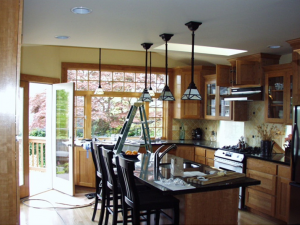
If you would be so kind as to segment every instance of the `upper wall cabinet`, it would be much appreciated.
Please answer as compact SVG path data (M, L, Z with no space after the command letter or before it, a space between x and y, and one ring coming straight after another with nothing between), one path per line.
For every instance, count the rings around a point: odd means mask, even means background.
M216 120L221 120L244 121L248 121L248 106L247 102L236 101L236 102L229 101L225 101L224 98L228 95L230 91L228 87L222 87L216 85L216 74L206 75L204 77L205 90L204 101L205 101L204 116L205 119Z
M265 122L274 123L279 123L292 124L292 106L293 98L292 100L293 83L292 64L291 63L287 64L283 64L268 66L264 67L265 75Z
M202 101L192 100L180 100L184 92L185 92L191 81L191 66L188 67L174 68L174 95L175 99L174 108L174 118L181 119L200 119L204 118L204 86L203 75L215 73L215 67L209 66L194 66L194 81L202 97Z
M278 55L260 53L254 55L246 56L232 59L228 59L232 66L218 65L217 64L216 69L217 81L216 82L217 86L224 86L228 87L233 86L244 86L248 85L253 86L264 86L264 75L262 67L267 65L271 65L278 64L280 56Z
M300 38L296 39L295 39L287 41L291 46L293 48L292 63L293 79L294 77L293 84L293 105L300 105Z

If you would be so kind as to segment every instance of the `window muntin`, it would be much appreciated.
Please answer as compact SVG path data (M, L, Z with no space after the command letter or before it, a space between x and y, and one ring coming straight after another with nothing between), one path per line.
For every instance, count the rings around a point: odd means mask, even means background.
M83 133L83 137L88 138L95 136L100 136L104 135L108 136L115 133L117 128L115 127L105 133L97 131L95 125L96 121L93 117L93 108L92 98L97 96L93 94L99 83L99 73L96 67L85 64L76 65L74 68L72 63L65 67L67 82L75 82L75 96L84 95L85 97L84 103L88 104L81 109L77 109L78 113L84 111L84 116L78 116L75 120L76 126L75 135L79 138ZM125 97L129 98L138 97L144 89L145 83L145 74L142 72L133 72L136 68L140 71L144 71L137 67L115 66L117 65L110 66L106 65L101 73L101 85L104 90L104 97L115 97L113 98ZM155 121L149 125L151 137L161 137L163 133L163 112L162 114L163 106L163 102L158 101L153 98L154 102L149 107L149 103L145 103L146 114L149 115L149 120ZM165 85L165 74L158 69L151 74L151 86L154 92L160 93L163 89ZM129 135L136 136L141 136L141 125L136 126L132 125ZM149 89L150 77L148 74L147 79L147 85ZM122 115L125 119L127 112L126 115ZM138 119L140 122L140 118L138 115Z
M85 100L84 96L75 96L74 105L74 122L74 134L75 138L83 138L84 136L85 122L84 124L85 118Z

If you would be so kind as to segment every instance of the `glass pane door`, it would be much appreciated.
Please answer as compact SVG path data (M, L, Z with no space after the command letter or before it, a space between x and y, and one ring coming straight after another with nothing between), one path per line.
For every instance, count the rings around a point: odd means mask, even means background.
M74 83L65 83L61 84L53 84L53 102L52 121L53 133L52 137L53 157L55 165L53 165L53 185L54 189L61 191L70 195L74 195L73 172L73 147L74 143L73 132L73 125L74 87Z
M219 87L219 96L220 94L219 99L220 99L219 104L219 116L224 117L228 117L229 119L230 115L230 101L225 101L224 99L229 93L229 91L227 87Z
M215 116L216 113L215 108L216 108L215 106L216 100L215 96L216 92L216 85L215 83L211 83L206 85L207 92L206 100L207 98L206 105L206 115L211 116Z
M288 104L289 102L288 109L288 118L292 123L293 115L293 99L292 95L293 96L292 92L293 88L293 77L291 74L290 77L289 90L288 101L289 99Z
M268 118L279 118L279 119L283 118L283 96L284 78L283 76L280 76L276 77L269 77L268 80Z
M24 89L22 86L19 91L20 95L20 96L18 104L19 115L19 132L18 136L19 148L19 186L23 186L25 184L24 177L24 158L23 139L23 126L24 102Z

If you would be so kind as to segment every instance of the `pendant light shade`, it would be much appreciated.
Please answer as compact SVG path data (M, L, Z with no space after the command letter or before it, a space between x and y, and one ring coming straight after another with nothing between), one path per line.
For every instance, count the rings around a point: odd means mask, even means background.
M152 56L151 58L151 52L149 53L150 55L150 66L149 70L150 76L150 83L149 92L150 96L155 96L155 94L151 86L151 79L152 75L151 70L152 65L151 64L151 60Z
M94 94L101 95L105 94L104 93L104 92L101 86L101 47L99 50L99 85L97 89L95 90Z
M194 33L202 23L200 22L196 22L192 21L185 24L192 32L192 50L191 69L191 82L182 97L182 100L202 100L202 98L194 82L194 38L195 34Z
M165 63L165 69L166 83L164 88L158 100L165 101L175 101L175 99L168 85L167 79L168 77L168 57L167 52L168 54L167 47L167 43L171 38L174 35L172 34L167 34L165 33L160 35L160 37L166 42L165 47L166 45Z
M153 101L148 91L147 86L147 63L148 49L154 44L150 43L143 43L141 44L146 51L145 64L145 87L143 92L140 98L139 97L139 101L147 102L151 102Z

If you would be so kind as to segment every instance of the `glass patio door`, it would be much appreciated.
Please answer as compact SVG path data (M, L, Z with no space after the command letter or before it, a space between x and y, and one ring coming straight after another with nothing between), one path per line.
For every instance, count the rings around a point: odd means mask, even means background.
M63 83L59 84L54 84L53 87L52 103L53 101L52 110L52 146L53 184L53 188L69 195L74 195L73 168L73 150L74 146L73 129L73 119L74 91L74 83Z

